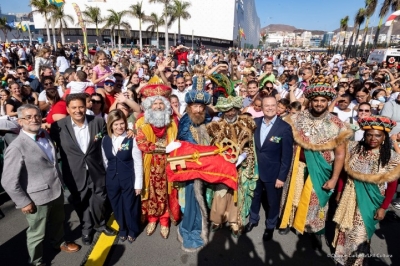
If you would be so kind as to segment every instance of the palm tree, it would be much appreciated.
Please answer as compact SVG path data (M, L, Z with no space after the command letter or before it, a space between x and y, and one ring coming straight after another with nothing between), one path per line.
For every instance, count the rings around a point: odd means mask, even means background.
M36 13L41 15L44 16L45 20L46 26L47 41L50 46L51 42L51 39L49 27L48 16L53 10L48 2L48 0L30 0L30 6L31 6L36 9L32 11L29 14L29 16L31 16Z
M164 18L161 16L160 18L155 12L151 13L149 17L147 17L147 21L151 23L147 28L146 31L149 31L153 33L155 31L156 31L157 41L157 48L159 48L159 27L164 24L165 24Z
M350 52L352 52L353 47L357 45L360 28L363 23L364 23L365 19L365 14L364 16L365 10L364 8L360 8L357 12L355 17L354 24L353 33L351 38L353 38L353 36L356 30L357 30L356 36L354 40L354 44L353 42L352 45L349 45L350 49Z
M3 32L4 36L6 42L8 42L7 35L8 30L10 33L12 30L11 26L8 25L7 19L6 17L2 17L1 19L0 17L0 30Z
M166 55L169 55L169 44L168 29L169 25L168 24L168 19L169 15L168 10L170 9L169 6L172 1L173 0L149 0L150 3L160 3L164 5L163 16L164 16L165 30L165 47Z
M378 0L365 0L365 14L366 20L364 30L361 47L361 52L364 50L368 28L369 22L371 17L374 13L377 6Z
M379 15L380 19L378 24L377 31L376 31L374 39L373 48L376 48L380 32L380 31L382 24L383 20L386 16L392 3L392 0L384 0L384 1L380 10Z
M74 19L71 15L65 13L64 10L64 5L63 5L59 7L55 6L55 10L53 14L53 17L57 24L58 23L59 24L59 28L61 39L61 43L64 44L65 44L64 32L64 29L68 28L67 25L67 19L71 24L75 24Z
M115 29L117 29L118 39L119 50L121 50L121 38L120 31L121 27L124 28L125 32L126 32L127 36L130 36L130 32L131 28L128 22L124 21L123 22L123 17L128 13L127 11L123 11L117 12L114 10L110 9L107 11L111 13L105 20L105 24L102 29L103 30L107 28L110 28L113 33L115 34ZM115 44L115 39L114 42Z
M174 2L172 6L171 7L171 22L178 20L178 40L182 39L181 38L181 19L186 20L190 19L191 17L190 12L189 14L188 9L191 5L191 3L189 2L184 2L180 0L174 0Z
M138 1L137 4L133 5L130 6L129 9L128 13L135 18L137 18L139 21L139 35L140 49L142 52L142 21L143 23L146 19L146 16L143 9L142 4L143 4L143 0L139 3Z
M340 30L341 32L344 31L343 48L343 52L345 48L346 33L348 28L348 24L349 16L347 16L345 17L340 20Z
M101 16L101 10L99 7L89 6L86 5L86 9L82 12L83 17L85 22L92 24L94 24L96 27L96 36L100 36L99 35L98 25L103 22L104 22L104 20Z

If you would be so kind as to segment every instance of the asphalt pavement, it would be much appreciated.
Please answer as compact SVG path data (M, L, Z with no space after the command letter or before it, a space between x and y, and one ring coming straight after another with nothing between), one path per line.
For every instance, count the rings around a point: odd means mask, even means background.
M193 253L188 253L181 250L179 241L177 239L176 226L171 226L171 232L168 239L162 239L159 232L159 225L152 236L147 236L143 231L134 243L130 244L126 241L122 243L117 243L111 247L104 265L129 265L142 266L162 265L166 266L185 265L189 266L202 265L206 266L267 265L335 265L330 256L332 252L327 244L331 241L334 223L328 223L326 234L328 240L323 237L323 250L314 250L309 235L297 235L293 232L283 236L276 231L272 240L268 242L262 241L262 235L264 231L263 222L259 222L259 226L254 228L252 232L241 236L237 239L232 237L227 226L214 233L210 232L208 245L200 251ZM0 218L4 213L4 217L0 219L0 265L26 265L28 258L26 243L26 234L27 222L20 210L16 210L12 201L2 198L0 202ZM400 265L399 243L400 239L400 220L389 213L381 223L372 239L371 252L375 256L369 259L370 265ZM93 247L83 246L79 252L71 254L55 252L45 245L45 259L48 265L84 265ZM81 245L78 217L69 204L65 204L65 209L67 217L66 228L66 235L68 240L74 240ZM261 221L265 217L262 210ZM92 265L100 265L93 262Z

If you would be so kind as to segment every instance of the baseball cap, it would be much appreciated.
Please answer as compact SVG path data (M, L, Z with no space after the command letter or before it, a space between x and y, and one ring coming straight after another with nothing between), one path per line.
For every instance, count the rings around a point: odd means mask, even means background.
M114 83L116 82L115 78L112 76L107 76L109 77L105 78L104 82L110 82L110 81Z

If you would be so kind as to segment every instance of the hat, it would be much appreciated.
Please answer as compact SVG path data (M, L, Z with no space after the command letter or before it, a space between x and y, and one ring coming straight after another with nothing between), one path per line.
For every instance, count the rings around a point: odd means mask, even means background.
M205 88L206 79L202 76L198 76L193 78L192 90L188 91L185 96L185 102L188 104L194 103L198 103L207 105L211 103L211 95L204 90Z
M107 76L109 77L105 78L104 82L110 81L114 83L116 82L116 79L112 76Z
M370 116L372 117L359 118L358 122L362 130L369 130L373 129L382 131L389 132L395 127L397 123L387 117L381 116Z
M171 94L172 90L169 86L164 85L162 80L156 75L154 75L148 82L146 86L143 87L140 91L140 95L144 98L150 97L153 96L162 96L168 99Z
M330 84L325 82L325 80L323 76L319 76L316 83L312 84L306 88L304 92L304 96L309 100L316 97L321 96L327 98L332 99L336 96L337 92L336 91Z
M226 112L232 109L233 108L241 109L243 106L243 98L240 96L228 96L227 98L223 97L219 97L216 105L215 106L216 109L221 112Z

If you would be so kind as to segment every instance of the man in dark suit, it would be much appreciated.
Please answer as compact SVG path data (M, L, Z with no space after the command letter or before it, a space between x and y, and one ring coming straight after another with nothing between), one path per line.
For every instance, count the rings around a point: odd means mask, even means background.
M71 193L71 200L79 216L82 228L82 242L86 245L90 245L92 241L93 228L97 231L103 232L107 235L115 235L114 231L106 226L105 215L105 204L106 199L105 178L106 173L102 161L101 141L105 133L105 123L103 118L86 115L86 98L84 94L71 94L67 96L67 110L70 115L52 124L51 129L51 136L60 150L62 162L62 169L65 182Z
M266 210L266 229L263 237L264 241L272 240L274 229L277 225L282 191L286 178L290 169L293 153L293 136L291 126L276 116L277 102L274 96L267 96L262 99L262 109L265 117L256 118L255 121L257 126L254 137L255 144L258 163L259 179L257 182L250 210L250 215L249 222L245 227L246 232L251 231L253 227L257 226L260 218L259 213L261 206L261 197L264 189L267 197L269 210Z
M64 207L64 196L62 184L62 176L56 158L56 152L52 141L49 136L45 131L41 131L41 117L39 108L35 105L27 104L18 108L18 122L22 129L19 135L10 145L6 150L4 160L4 165L1 183L5 190L14 202L17 208L21 210L25 215L29 226L27 230L27 245L30 258L29 265L43 265L43 241L46 235L49 239L53 247L69 253L80 251L80 246L73 243L68 243L64 241L64 222L65 218Z

